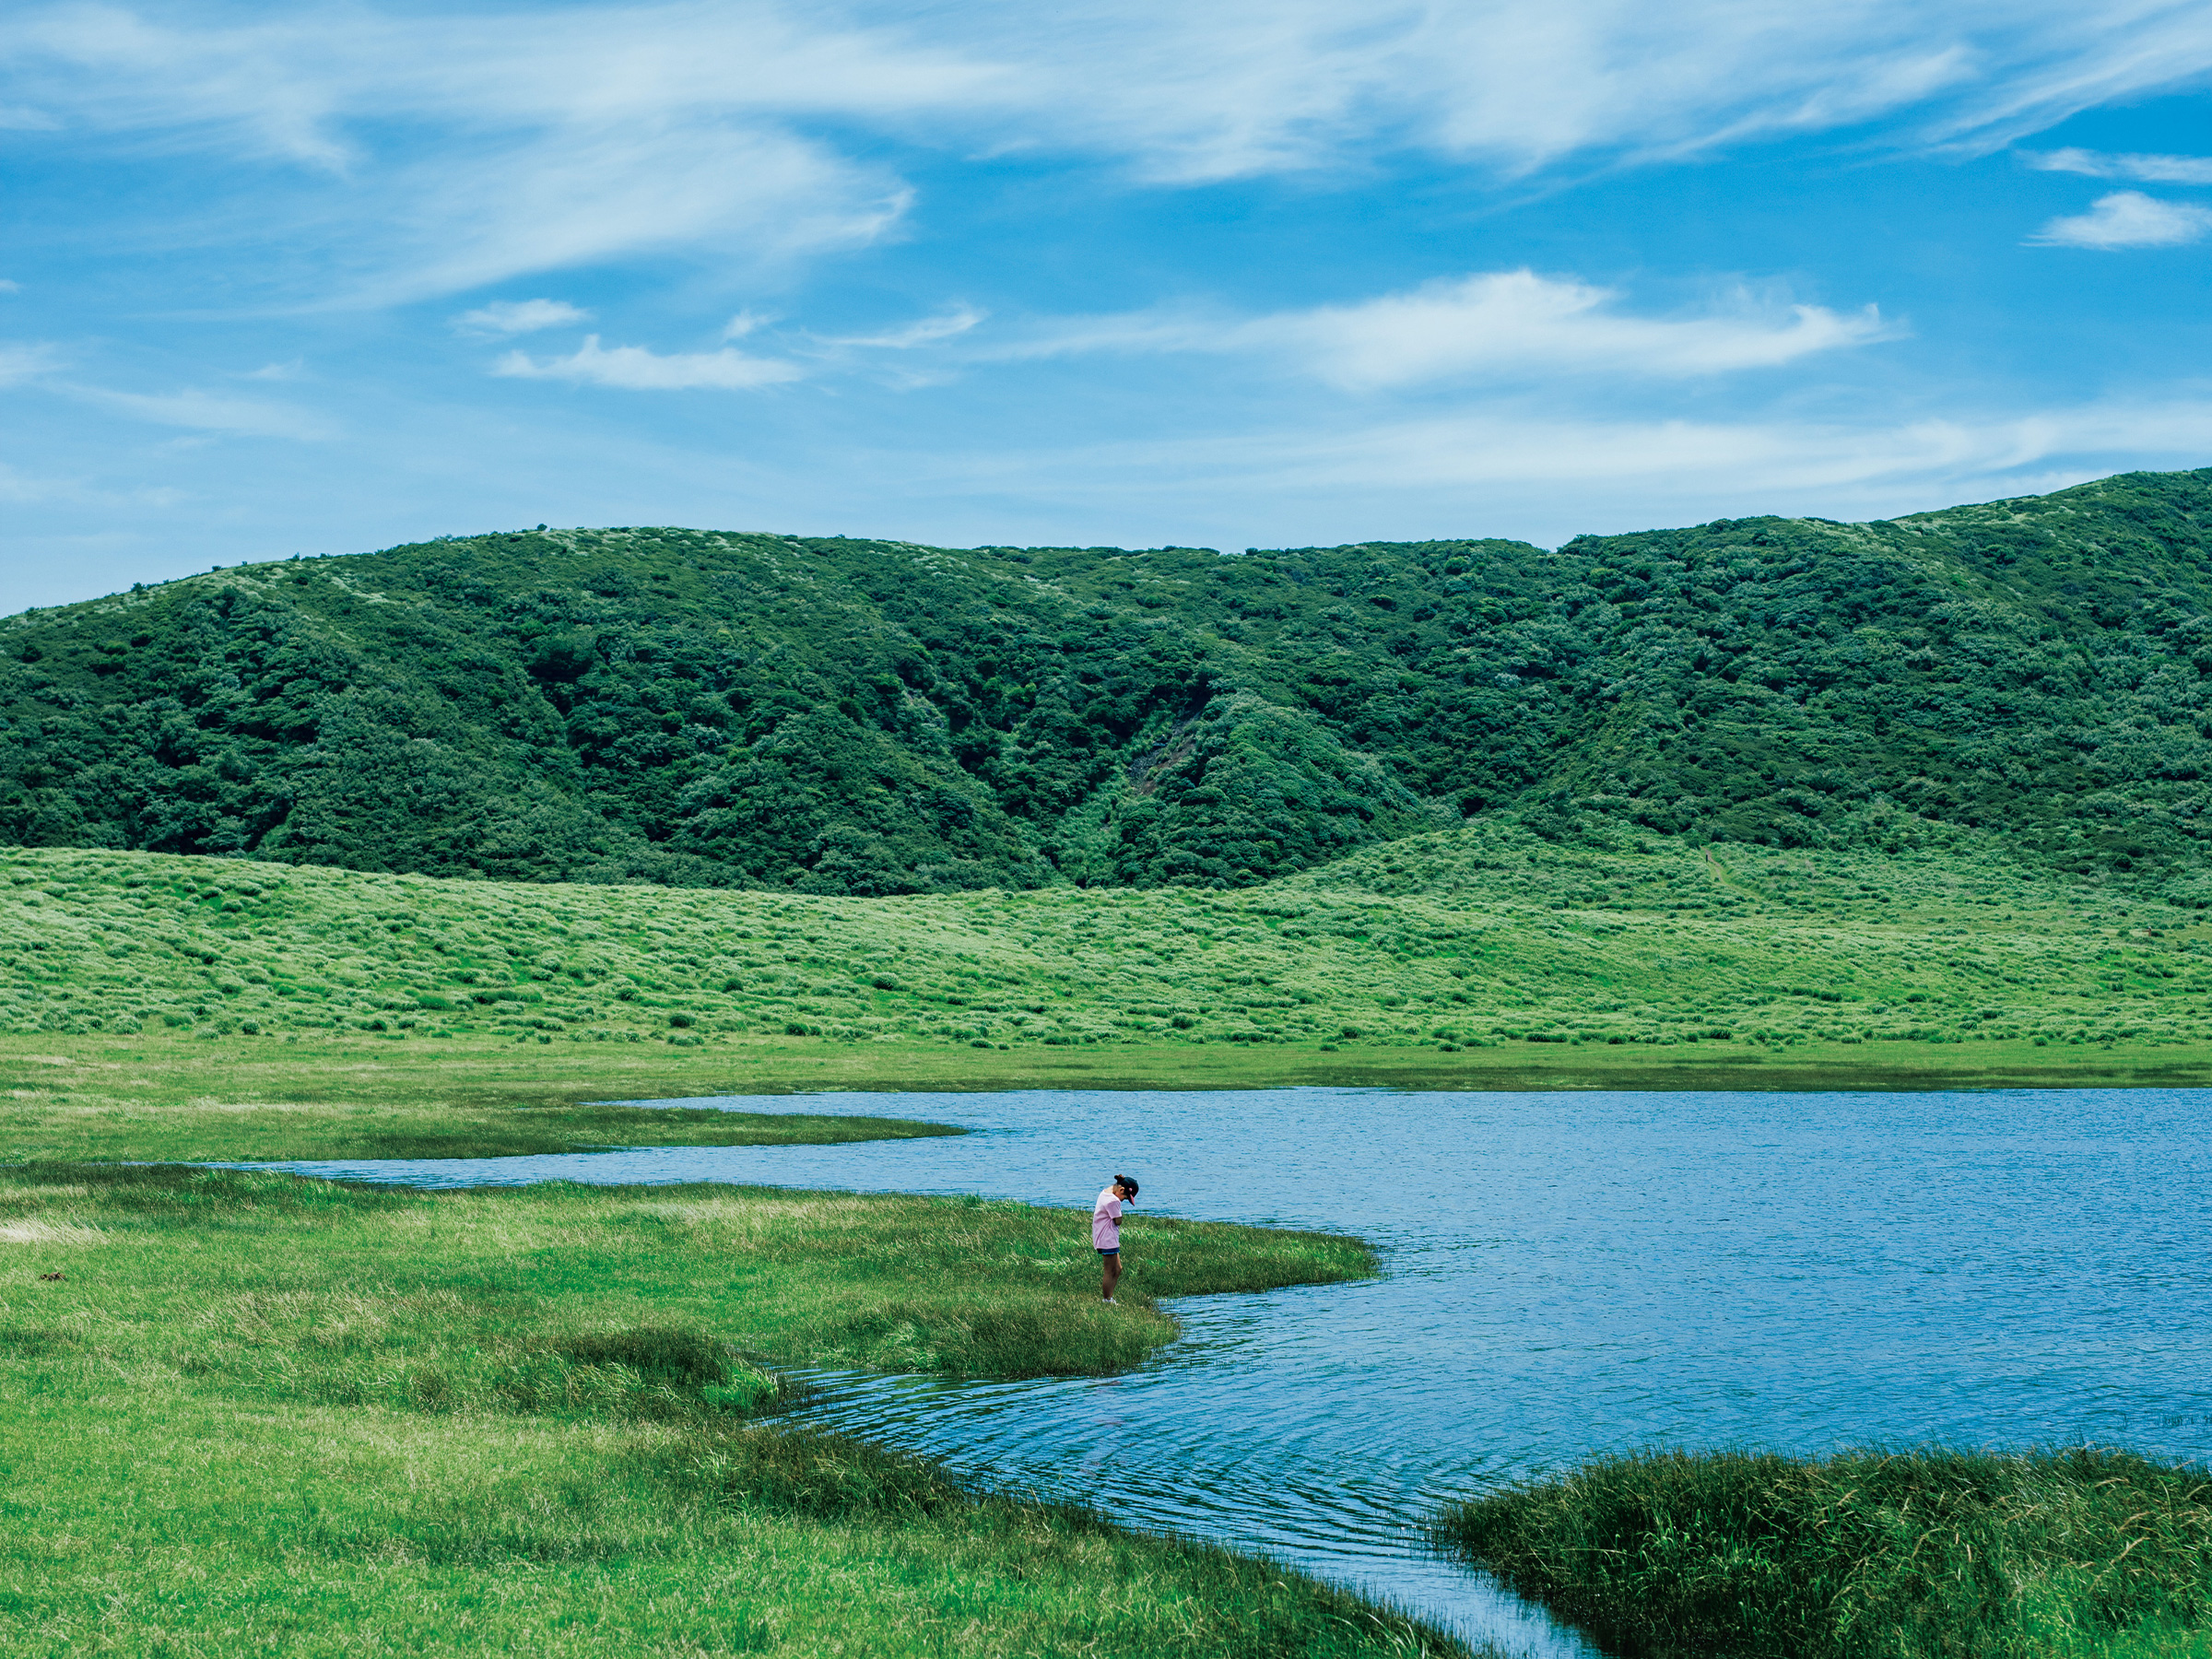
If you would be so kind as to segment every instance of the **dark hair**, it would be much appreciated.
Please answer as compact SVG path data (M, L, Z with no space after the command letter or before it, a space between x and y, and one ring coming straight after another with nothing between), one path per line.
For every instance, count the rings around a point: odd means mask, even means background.
M1126 1188L1131 1197L1135 1197L1140 1189L1138 1183L1135 1179L1125 1175L1117 1173L1114 1177L1114 1184Z

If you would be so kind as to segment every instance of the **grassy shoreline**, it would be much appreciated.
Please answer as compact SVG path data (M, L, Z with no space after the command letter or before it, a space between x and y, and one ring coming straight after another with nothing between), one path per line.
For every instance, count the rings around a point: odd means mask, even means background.
M993 1492L924 1460L783 1421L786 1366L915 1370L993 1377L1112 1373L1143 1362L1178 1330L1157 1299L1335 1282L1372 1273L1373 1253L1347 1237L1143 1217L1117 1308L1100 1303L1087 1215L1006 1202L707 1186L409 1191L125 1159L512 1152L607 1141L792 1143L954 1133L911 1120L578 1105L662 1086L665 1058L547 1070L550 1050L139 1039L122 1047L65 1038L0 1042L9 1090L0 1149L0 1649L32 1656L533 1653L560 1659L619 1651L1007 1656L1106 1645L1170 1655L1466 1655L1463 1645L1363 1596L1208 1544L1130 1533L1086 1506Z
M2156 1464L2121 1452L2086 1449L2010 1455L1945 1451L1851 1452L1818 1460L1733 1453L1659 1453L1600 1459L1571 1473L1449 1506L1436 1523L1439 1542L1583 1627L1625 1659L1914 1659L1969 1654L1995 1659L2096 1654L2199 1659L2212 1650L2212 1471Z
M1086 1508L982 1492L925 1461L779 1421L775 1365L867 1366L1006 1375L1124 1370L1174 1335L1153 1298L1347 1279L1373 1270L1366 1247L1338 1236L1144 1218L1120 1309L1099 1304L1084 1215L1016 1204L719 1187L394 1191L243 1172L71 1165L0 1169L0 1649L27 1655L177 1654L747 1653L1015 1655L1100 1647L1175 1655L1465 1655L1461 1645L1353 1594L1211 1546L1129 1533Z
M1922 1089L2212 1085L2212 1043L2054 1049L2018 1042L1807 1044L1778 1053L1717 1041L1660 1051L1603 1045L1524 1044L1450 1053L1291 1045L982 1051L770 1037L703 1049L350 1038L290 1044L242 1037L212 1040L147 1034L0 1036L0 1159L225 1159L521 1155L618 1145L749 1145L900 1137L955 1131L901 1118L642 1109L603 1102L744 1095L802 1097L809 1092L959 1092L1041 1088L1113 1089L1263 1088L1296 1085L1530 1091L1596 1089Z

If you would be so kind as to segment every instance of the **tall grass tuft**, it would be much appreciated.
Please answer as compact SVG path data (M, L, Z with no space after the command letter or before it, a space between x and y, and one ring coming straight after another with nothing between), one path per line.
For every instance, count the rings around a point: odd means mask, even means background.
M646 1326L571 1336L555 1344L555 1351L583 1365L625 1367L645 1375L695 1386L729 1382L731 1375L730 1359L724 1346L698 1332L677 1328Z
M2105 1650L2125 1632L2200 1628L2212 1613L2212 1475L2112 1451L2088 1449L2013 1455L1860 1451L1816 1461L1731 1453L1650 1454L1605 1459L1570 1475L1453 1505L1438 1522L1441 1540L1631 1659L1697 1655L1787 1659L1989 1659Z
M900 1522L955 1514L975 1507L983 1500L935 1461L860 1440L806 1428L783 1427L726 1432L662 1456L693 1482L703 1484L720 1501L801 1514L818 1520Z

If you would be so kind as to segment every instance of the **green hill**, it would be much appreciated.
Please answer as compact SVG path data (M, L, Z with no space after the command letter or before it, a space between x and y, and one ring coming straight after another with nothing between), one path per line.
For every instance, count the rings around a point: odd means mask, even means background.
M1055 885L1246 887L1477 816L1522 823L1558 843L1606 836L1603 827L1787 848L1877 848L1909 843L1916 823L1984 828L2058 870L2193 869L2204 846L2212 664L2212 471L2120 477L2051 495L1860 525L1768 518L1574 541L1555 553L1502 540L1369 545L1222 556L1198 549L938 549L900 543L650 528L463 536L354 557L242 566L0 623L0 840L512 879L747 887L857 896Z
M1475 1049L1513 1041L1654 1045L2000 1038L2053 1044L2212 1037L2212 926L2194 906L2147 901L2116 884L2039 875L2004 857L1995 837L1963 830L1920 851L1808 852L1653 839L1614 849L1557 847L1518 828L1480 824L1401 841L1242 892L1055 888L873 900L761 892L465 881L124 853L26 849L0 863L1 1031L406 1040L462 1037L548 1043L664 1041L682 1048L792 1038L886 1050L1069 1047L1132 1042Z

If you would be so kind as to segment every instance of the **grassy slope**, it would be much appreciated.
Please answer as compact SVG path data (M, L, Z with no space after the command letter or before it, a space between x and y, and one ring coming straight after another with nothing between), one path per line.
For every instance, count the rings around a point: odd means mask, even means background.
M1971 838L1895 853L1794 853L1650 841L1612 851L1557 848L1519 831L1474 828L1399 843L1243 895L1079 890L864 900L721 892L451 882L127 853L20 851L0 866L0 959L18 977L0 997L0 1157L83 1158L494 1155L603 1145L816 1139L928 1132L893 1122L642 1112L581 1102L816 1088L966 1088L1048 1085L1190 1087L1315 1082L1442 1087L1799 1087L2194 1082L2212 1077L2204 913L2107 887L2024 874Z
M1088 1512L973 1495L925 1464L748 1416L774 1399L756 1361L940 1366L1005 1374L1126 1365L1172 1331L1150 1295L1353 1277L1371 1269L1366 1251L1341 1238L1146 1220L1132 1227L1131 1306L1098 1306L1081 1215L1002 1204L708 1188L409 1194L232 1173L18 1169L0 1174L0 1650L23 1654L837 1653L980 1655L1107 1650L1188 1655L1453 1652L1452 1645L1342 1593L1221 1551L1124 1534Z
M1245 893L1070 889L872 900L652 888L463 882L105 852L18 850L0 864L0 959L16 981L0 1000L17 1099L9 1143L20 1156L217 1152L218 1141L146 1141L145 1110L251 1105L252 1151L273 1149L310 1102L359 1106L343 1150L533 1150L582 1143L712 1137L693 1120L573 1112L577 1100L818 1087L984 1087L1057 1078L1094 1083L1399 1082L1514 1087L1543 1083L1879 1083L2185 1080L2206 1076L2212 933L2194 903L2027 872L1966 834L1891 853L1807 853L1644 840L1610 850L1560 848L1508 828L1473 827L1403 841ZM86 1064L63 1081L36 1053ZM570 1111L519 1119L520 1104Z
M2201 1469L2162 1467L2121 1453L2088 1451L2004 1456L1943 1452L1851 1453L1817 1462L1726 1453L1604 1459L1571 1475L1453 1506L1440 1523L1441 1539L1635 1659L1868 1656L2124 1654L2200 1655L2212 1651L2212 1479Z

